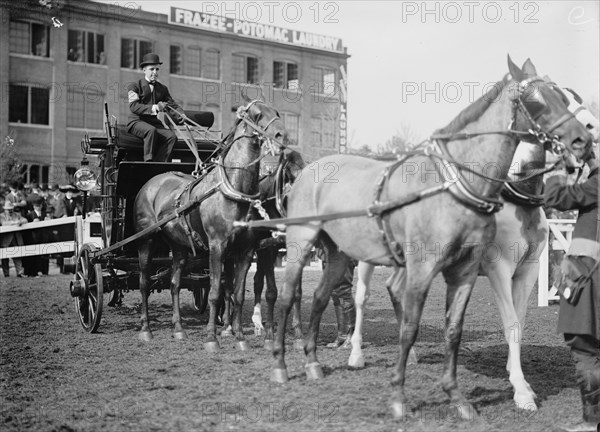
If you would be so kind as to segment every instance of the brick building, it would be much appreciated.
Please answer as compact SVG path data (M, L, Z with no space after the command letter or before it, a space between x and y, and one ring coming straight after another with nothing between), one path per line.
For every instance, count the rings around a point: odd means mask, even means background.
M281 114L294 142L309 160L346 150L346 131L345 73L348 55L340 39L172 7L168 15L88 1L63 0L53 9L43 7L38 0L0 3L3 24L0 28L0 75L2 79L2 96L0 102L0 131L2 140L7 136L14 138L19 156L26 165L26 181L61 183L78 168L81 157L80 142L85 133L94 136L104 135L104 101L108 103L110 114L125 124L128 111L126 92L127 83L141 78L140 59L148 52L156 52L163 62L160 79L184 109L213 111L216 118L214 129L226 131L234 122L235 108L244 103L243 94L253 99L258 97L272 104Z

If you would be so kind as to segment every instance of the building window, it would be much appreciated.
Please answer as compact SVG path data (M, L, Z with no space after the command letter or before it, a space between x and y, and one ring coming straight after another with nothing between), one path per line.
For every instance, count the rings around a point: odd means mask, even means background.
M104 51L104 35L91 32L73 30L69 30L68 35L68 51L67 58L69 61L90 63L95 64L106 64L106 57Z
M291 89L298 89L299 84L298 69L298 65L294 63L290 63L278 61L273 62L273 83L276 88Z
M299 139L299 115L290 113L281 113L285 127L288 132L289 144L292 145L298 145Z
M67 127L83 128L90 129L102 129L103 125L103 105L101 102L103 95L90 91L85 92L80 90L75 90L68 87L67 96Z
M209 79L213 79L217 80L220 79L220 54L219 50L215 49L207 49L204 56L203 71L203 77Z
M186 61L186 75L194 77L201 77L201 49L198 47L189 47L188 54Z
M169 72L172 74L182 74L181 53L181 47L177 45L170 45L170 68Z
M152 42L134 39L123 38L121 42L121 67L133 69L137 69L142 60L143 56L153 51L153 44Z
M322 143L322 132L321 117L311 117L311 145L315 147L321 147Z
M313 116L311 120L311 136L312 144L317 147L335 148L335 131L334 127L335 125L333 119L329 116L324 114L320 116Z
M241 83L258 84L259 78L258 58L239 54L233 54L233 67L232 78L234 83Z
M49 46L50 30L49 26L30 22L18 21L11 21L9 29L9 38L10 52L45 57L49 57Z
M328 95L333 95L335 92L335 80L336 78L334 69L316 67L312 67L312 81L311 86L314 93L318 93Z
M9 122L20 123L49 125L49 97L50 93L50 89L25 85L10 85L9 90Z

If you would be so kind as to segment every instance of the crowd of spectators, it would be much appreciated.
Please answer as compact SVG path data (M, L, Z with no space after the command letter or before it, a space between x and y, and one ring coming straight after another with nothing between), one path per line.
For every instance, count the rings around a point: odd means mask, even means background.
M78 190L73 185L41 185L34 183L25 185L19 182L13 182L8 185L0 185L0 226L19 226L25 223L79 215L83 210L82 199ZM17 277L38 277L48 274L49 262L49 255L36 255L34 257L12 258ZM39 244L48 243L52 241L49 237L50 231L30 231L4 233L0 235L0 247L5 248L13 246L21 246L25 244ZM3 275L9 278L9 258L4 258L1 263Z

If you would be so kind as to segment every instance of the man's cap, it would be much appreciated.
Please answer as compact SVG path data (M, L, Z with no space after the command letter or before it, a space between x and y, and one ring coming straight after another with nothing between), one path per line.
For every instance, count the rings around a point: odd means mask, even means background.
M142 68L147 65L156 64L162 64L162 61L161 63L159 57L157 54L153 53L149 53L145 55L144 55L141 63L140 64L140 68Z

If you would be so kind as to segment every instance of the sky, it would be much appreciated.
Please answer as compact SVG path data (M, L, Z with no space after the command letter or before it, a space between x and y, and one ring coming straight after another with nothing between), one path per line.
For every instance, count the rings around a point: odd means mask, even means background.
M520 67L530 57L540 76L547 75L561 86L575 89L586 101L598 104L600 97L600 1L476 1L268 1L235 2L211 1L126 1L106 0L105 2L130 7L137 5L144 10L168 14L171 5L193 10L341 38L349 53L347 72L348 94L348 125L349 147L357 148L367 144L374 150L398 133L415 141L424 139L436 129L445 125L465 107L479 97L488 85L499 80L508 72L507 55Z

